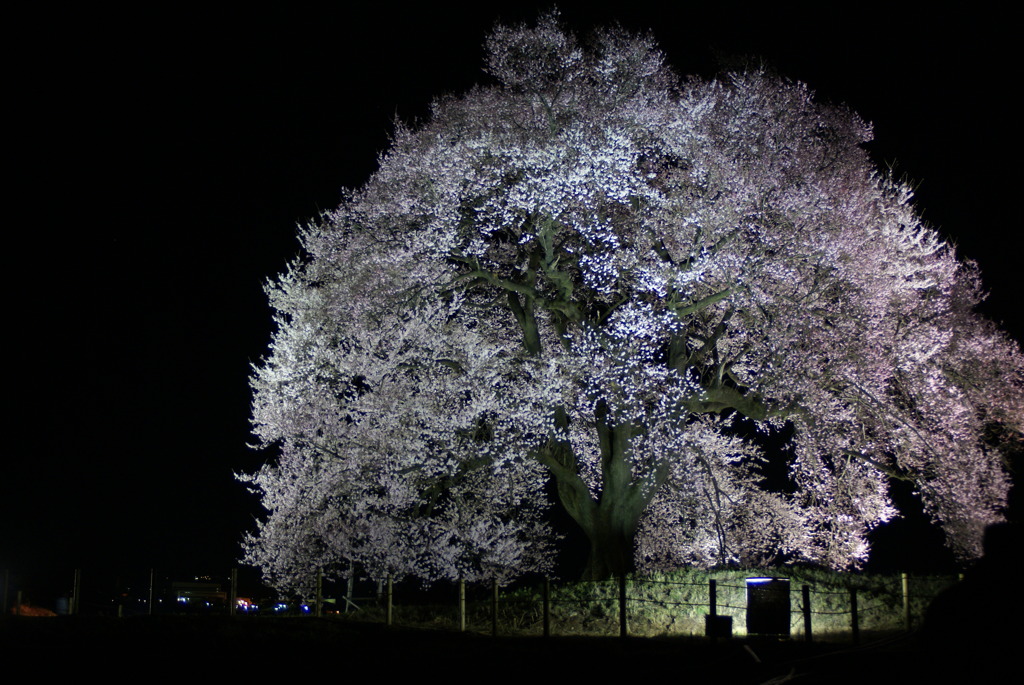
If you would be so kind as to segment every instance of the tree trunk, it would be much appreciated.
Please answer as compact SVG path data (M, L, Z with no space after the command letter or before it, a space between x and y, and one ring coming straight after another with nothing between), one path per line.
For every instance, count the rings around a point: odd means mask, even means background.
M559 497L568 512L584 530L591 544L590 558L584 573L585 580L603 580L632 571L634 567L633 558L635 536L641 516L664 478L664 474L653 473L638 479L634 477L629 458L632 438L636 429L629 425L609 425L607 409L599 402L597 410L598 428L601 450L602 481L599 499L595 500L574 469L556 468L551 469L558 480Z
M634 568L633 557L634 539L639 517L625 517L612 515L608 512L603 512L598 508L598 515L589 528L584 527L590 542L590 554L583 576L583 580L604 580L631 572Z

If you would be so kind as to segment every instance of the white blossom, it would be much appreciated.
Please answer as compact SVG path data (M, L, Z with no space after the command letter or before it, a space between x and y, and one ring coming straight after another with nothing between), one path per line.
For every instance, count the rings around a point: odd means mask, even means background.
M724 81L676 80L649 38L600 31L595 47L586 50L549 14L535 27L500 27L488 40L488 69L501 83L435 102L432 119L418 128L399 128L374 177L301 235L308 256L267 288L279 324L268 357L254 370L253 428L263 447L279 446L279 461L244 479L263 495L269 516L246 542L247 558L280 585L297 584L313 565L422 579L505 577L551 569L548 480L555 479L559 500L592 540L594 576L639 567L804 560L842 568L865 562L870 530L898 515L888 496L889 478L912 480L955 551L976 557L983 526L1000 519L1009 485L1001 457L1021 439L1024 367L1018 347L972 311L980 298L976 274L915 214L909 189L877 174L862 147L872 129L848 109L818 105L808 87L757 73L734 74ZM761 436L789 433L790 481L781 486L766 479Z

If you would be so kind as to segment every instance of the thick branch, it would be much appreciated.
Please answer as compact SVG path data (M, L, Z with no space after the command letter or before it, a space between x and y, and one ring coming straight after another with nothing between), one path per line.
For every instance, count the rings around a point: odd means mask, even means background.
M727 288L718 292L701 299L702 300L685 305L678 304L672 306L676 314L681 318L700 311L718 302L732 294L732 288Z

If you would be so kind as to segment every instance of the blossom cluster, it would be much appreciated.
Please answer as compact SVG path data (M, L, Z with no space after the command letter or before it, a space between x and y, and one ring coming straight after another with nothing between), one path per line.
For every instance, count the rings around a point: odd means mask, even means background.
M800 559L842 568L865 562L870 529L898 515L888 495L889 478L910 479L960 555L977 556L983 526L1000 519L1009 485L1001 456L1019 443L1024 415L1024 366L1018 346L972 311L981 297L976 272L918 218L909 189L877 173L863 148L872 128L848 109L818 104L808 87L754 71L709 81L676 79L651 39L609 29L585 48L550 15L533 27L501 27L488 40L488 70L500 83L436 102L431 120L417 128L399 127L373 178L301 235L308 256L267 288L279 323L269 356L254 370L254 429L263 447L280 446L280 460L246 479L263 495L269 516L247 543L248 558L279 583L296 582L304 567L361 568L372 574L434 579L516 575L551 568L547 480L555 479L560 500L610 566L594 573L615 571L622 554L601 548L614 538L641 567ZM764 436L788 434L789 479L782 486L765 477Z

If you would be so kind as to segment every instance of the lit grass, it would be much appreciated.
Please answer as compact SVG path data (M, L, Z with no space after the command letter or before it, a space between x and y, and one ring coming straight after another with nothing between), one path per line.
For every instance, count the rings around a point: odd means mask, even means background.
M791 636L801 637L804 629L802 585L809 585L814 639L846 639L851 633L850 588L857 589L859 628L864 634L900 631L905 627L901 576L838 573L815 568L789 567L774 569L726 569L709 571L690 569L627 579L627 617L629 634L639 636L704 636L704 618L709 612L709 579L717 582L717 614L732 617L733 635L746 636L746 578L757 576L787 577L790 582ZM556 635L618 635L619 626L618 585L617 581L552 584L550 600L551 634ZM501 592L498 610L498 629L504 635L540 635L543 628L543 599L539 584ZM405 593L392 610L395 625L452 630L458 629L458 609L453 590L450 603L438 603L436 591L427 603L419 601L415 593ZM931 599L956 581L955 577L910 577L910 609L912 625L918 626ZM490 587L467 587L466 629L476 632L490 632L492 625ZM384 621L384 608L372 604L346 616L360 620Z

